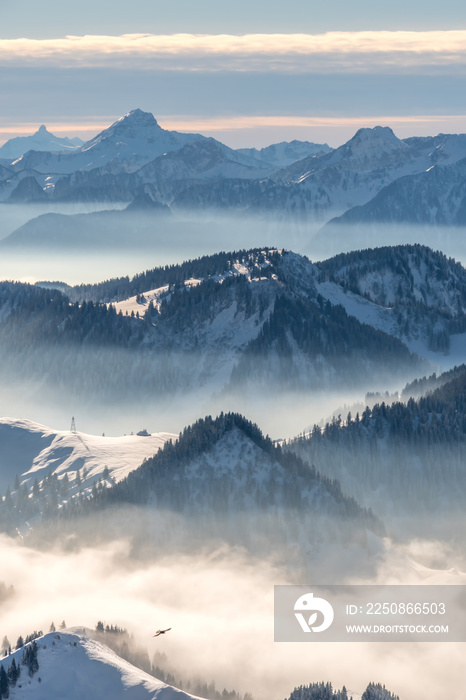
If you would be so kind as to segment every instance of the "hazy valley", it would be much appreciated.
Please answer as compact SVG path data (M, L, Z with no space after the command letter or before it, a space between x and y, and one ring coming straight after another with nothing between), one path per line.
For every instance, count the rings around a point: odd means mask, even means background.
M363 128L341 147L294 141L257 149L233 149L212 138L162 129L151 114L135 109L87 142L58 138L42 127L31 137L13 140L0 148L0 552L0 631L11 640L65 619L69 626L31 639L4 657L0 696L13 698L100 697L171 700L199 696L215 700L388 700L424 697L457 700L462 681L460 644L354 645L342 655L332 645L288 645L273 643L273 585L306 583L465 583L466 557L463 534L465 493L466 289L463 176L466 134L398 139L389 127ZM170 632L153 640L154 631L170 627ZM102 620L115 631L93 629Z

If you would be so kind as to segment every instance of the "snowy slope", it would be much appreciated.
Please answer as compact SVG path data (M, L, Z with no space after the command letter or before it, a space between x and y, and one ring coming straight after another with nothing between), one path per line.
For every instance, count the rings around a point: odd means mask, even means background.
M323 235L334 235L340 226L347 225L388 223L395 224L413 224L427 226L464 226L466 222L466 158L454 163L433 165L424 172L407 175L399 178L385 187L373 198L365 204L348 210L341 216L330 221L323 229Z
M458 161L466 157L466 134L438 134L437 136L431 137L412 137L402 140L409 146L420 153L428 153L428 155L431 165L440 164L447 165Z
M308 156L276 171L258 187L258 182L244 183L231 178L215 184L215 188L200 185L180 193L175 199L175 204L188 208L203 208L215 206L225 206L264 213L273 212L282 218L302 218L323 221L354 207L367 203L385 187L400 178L424 173L437 164L453 164L465 157L466 139L463 135L453 136L441 136L430 139L398 139L389 127L362 128L346 143L329 153Z
M0 418L0 492L4 492L9 485L12 489L16 475L31 488L35 479L40 482L48 473L56 473L60 479L67 473L72 480L77 470L87 470L87 481L82 483L84 489L100 478L107 466L111 481L120 481L132 470L139 466L144 459L155 454L166 441L177 437L173 434L158 433L148 436L133 435L117 437L96 436L78 432L64 431L54 431L47 427L24 419Z
M28 151L46 151L50 152L69 151L79 148L83 143L80 139L76 138L72 139L65 137L58 137L48 131L45 125L41 125L39 129L34 134L29 136L12 138L0 147L0 158L5 158L11 160L19 158Z
M333 150L326 144L318 144L306 141L294 140L290 142L282 142L270 145L261 149L251 148L245 148L237 149L238 153L251 156L262 160L273 165L277 168L282 168L289 165L294 162L309 156L318 156Z
M413 351L446 369L458 363L464 344L464 318L466 310L466 272L462 265L422 245L412 245L384 247L338 255L318 265L329 275L317 285L320 294L334 304L341 304L348 313L380 330L400 338Z
M280 171L274 176L274 180L287 188L282 194L283 200L282 204L287 208L300 206L305 211L319 213L324 217L327 212L344 211L350 207L366 202L374 196L381 188L400 176L425 170L430 165L428 154L416 151L395 136L390 128L377 126L372 129L366 128L360 129L349 141L330 153L319 157L303 159Z
M136 109L123 116L106 129L74 151L66 154L42 153L31 151L15 161L12 165L16 170L31 168L43 173L70 173L80 170L89 170L109 165L114 161L119 163L119 168L123 171L135 170L144 164L163 154L180 148L187 143L205 138L197 134L183 134L162 129L158 124L152 114Z
M396 137L390 128L377 126L372 129L368 128L361 129L346 143L329 153L308 156L276 171L264 184L260 192L254 182L248 186L245 182L240 189L234 179L224 181L216 196L231 206L263 212L277 211L280 217L301 217L325 220L354 206L367 202L383 187L402 175L421 172L432 165L426 149L415 149ZM179 199L183 206L200 208L214 204L211 191L206 187L183 192Z
M108 647L90 637L91 632L78 627L63 631L47 634L37 640L39 669L30 679L26 666L21 666L21 675L15 687L10 689L10 700L81 700L85 698L89 700L188 700L194 697L162 682L122 659ZM14 660L21 664L22 648L3 660L4 666L8 667Z
M114 303L113 304L117 312L121 311L123 315L129 315L139 313L139 315L143 315L152 303L155 308L159 310L163 299L169 299L170 293L170 289L169 285L165 285L155 289L149 290L140 295L135 295ZM198 279L190 279L184 281L184 285L187 289L198 285L204 280Z

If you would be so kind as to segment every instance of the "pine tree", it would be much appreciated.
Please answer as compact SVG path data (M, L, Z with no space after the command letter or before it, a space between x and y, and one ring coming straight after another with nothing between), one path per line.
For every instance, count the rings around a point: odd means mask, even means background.
M0 668L0 699L7 698L9 697L9 684L7 674L5 670L3 664Z
M17 662L13 658L12 664L9 666L7 674L10 685L13 687L15 686L18 679L20 675L20 665L15 663Z

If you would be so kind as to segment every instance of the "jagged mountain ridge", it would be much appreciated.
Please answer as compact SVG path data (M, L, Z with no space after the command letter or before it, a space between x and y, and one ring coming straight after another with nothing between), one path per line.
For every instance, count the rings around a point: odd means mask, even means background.
M464 156L464 145L457 151L452 147L447 137L436 145L430 141L398 139L388 127L362 128L345 144L329 153L302 159L274 173L262 183L261 190L248 187L247 183L238 183L234 180L226 180L217 184L214 193L201 183L188 191L181 192L174 200L173 205L187 209L214 206L226 206L264 213L273 211L275 215L310 218L321 220L369 201L385 186L405 175L423 172L440 160L454 162ZM440 156L442 142L445 149L444 158Z
M78 148L82 146L84 142L77 137L71 139L67 137L59 137L48 131L45 125L41 125L35 133L29 136L17 137L7 140L0 148L0 158L11 161L20 157L27 152L32 150L36 151L49 152L70 151Z
M334 235L338 228L347 225L375 226L379 224L408 224L434 227L449 226L464 226L466 222L466 158L451 164L435 164L424 172L404 176L386 186L372 199L364 205L352 208L340 216L329 221L323 229L324 235Z
M14 185L23 171L28 171L40 184L41 174L48 176L48 188L44 188L44 198L63 201L108 201L131 201L141 190L148 180L154 192L168 177L173 189L179 180L190 182L192 178L221 178L227 176L258 177L271 171L274 167L259 158L233 150L213 139L197 134L180 133L162 129L151 113L133 110L92 139L70 153L64 154L29 152L12 163L10 167L16 174L10 178L10 188L5 187L2 199L9 197L14 200L29 201L27 192L15 189ZM165 185L166 194L164 201L170 201L175 194ZM144 166L156 160L151 169L144 171Z
M267 160L267 149L230 149L219 142L194 134L179 134L161 129L151 114L135 109L72 153L61 154L30 152L8 166L17 173L11 177L4 173L1 196L3 202L10 197L15 201L130 201L143 192L149 193L152 198L181 210L230 209L251 213L270 214L284 218L302 218L325 222L333 216L366 204L385 188L401 178L420 176L418 188L423 194L412 201L424 201L428 211L438 208L434 197L443 184L434 181L429 169L451 167L466 156L466 138L462 135L442 135L426 138L398 139L389 127L362 128L345 144L329 152L320 151L282 167ZM458 196L444 197L443 212L439 218L449 223L463 221L464 215L456 211ZM277 144L268 148L271 154L289 151L298 156L307 145ZM407 215L402 200L405 194L401 180L397 194L394 187L395 208L403 218ZM26 171L44 192L41 196L32 183L19 187L19 175Z
M16 172L26 169L30 169L49 174L62 174L108 167L112 170L112 163L119 162L119 170L124 172L134 170L163 153L178 149L187 143L205 138L199 134L187 134L163 130L151 113L136 109L125 115L71 153L59 154L30 151L14 162L13 167Z

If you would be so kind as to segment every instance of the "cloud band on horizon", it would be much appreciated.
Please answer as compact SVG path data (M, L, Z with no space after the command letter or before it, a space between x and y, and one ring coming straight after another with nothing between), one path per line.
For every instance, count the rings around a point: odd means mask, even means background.
M274 71L295 73L336 71L347 72L364 72L430 69L436 70L466 67L466 30L440 30L436 31L387 31L331 32L323 34L274 34L214 35L175 34L171 35L127 34L116 36L69 36L58 39L0 39L0 63L7 65L21 65L39 61L43 65L54 65L65 68L97 65L117 68L130 67L193 71Z

